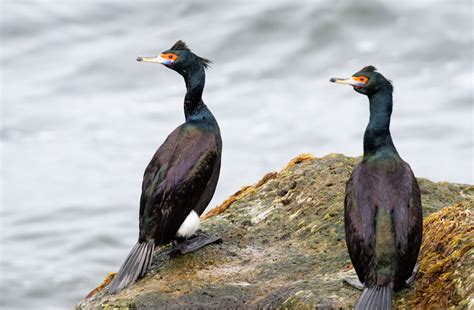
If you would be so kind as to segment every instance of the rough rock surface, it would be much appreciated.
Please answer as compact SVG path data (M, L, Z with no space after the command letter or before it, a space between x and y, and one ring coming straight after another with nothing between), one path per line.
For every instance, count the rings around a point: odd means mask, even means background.
M101 286L77 305L76 309L140 309L249 308L348 309L353 306L360 292L342 282L342 276L354 275L344 240L343 207L345 184L357 159L334 154L319 158L304 154L292 160L282 171L269 173L256 184L243 188L206 216L201 229L222 236L224 243L209 246L195 253L171 258L165 253L169 246L155 252L153 265L146 276L131 287L115 295L106 295ZM474 203L474 186L446 183L434 183L425 179L419 179L425 218L425 236L419 260L421 266L414 288L395 294L396 308L403 309L431 306L435 308L473 308L473 220L471 214Z

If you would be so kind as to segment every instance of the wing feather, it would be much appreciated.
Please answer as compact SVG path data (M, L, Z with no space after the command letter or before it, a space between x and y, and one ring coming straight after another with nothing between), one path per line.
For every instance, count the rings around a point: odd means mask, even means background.
M394 253L396 257L391 258L392 269L395 276L393 280L396 289L410 276L415 265L421 242L422 219L420 194L416 180L408 164L400 159L396 161L373 163L369 164L363 161L355 168L346 186L345 209L345 218L346 240L351 260L361 282L368 284L377 284L377 251L386 252L378 254L393 256L390 252ZM378 238L380 242L385 242L376 251L375 246L377 242L376 229L377 225L376 216L379 208L383 208L391 216L393 231L383 229L384 235ZM391 248L389 239L393 237L395 249Z
M156 153L145 172L142 188L142 195L140 205L140 239L154 238L156 244L166 243L173 240L178 229L187 216L200 200L214 174L216 166L220 166L220 152L218 146L218 139L215 134L195 128L183 127L178 127L167 139Z
M373 269L374 245L375 239L373 223L374 219L374 209L368 206L371 206L370 195L364 190L368 179L364 175L364 167L359 164L354 170L346 186L345 207L345 220L346 242L351 260L359 279L363 283L374 278Z

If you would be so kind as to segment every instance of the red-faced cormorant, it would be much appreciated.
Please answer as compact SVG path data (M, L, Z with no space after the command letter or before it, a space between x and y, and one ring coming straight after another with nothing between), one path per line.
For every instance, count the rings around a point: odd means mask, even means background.
M392 84L372 66L367 66L348 79L332 78L331 82L352 85L356 91L369 97L370 107L370 119L364 135L364 154L362 160L354 169L346 186L345 205L345 227L346 241L350 257L359 279L363 286L363 292L356 305L355 309L391 309L393 292L405 288L413 273L422 239L422 210L420 193L417 181L410 167L399 155L392 141L389 129L392 106Z
M220 171L222 143L219 127L213 115L201 99L205 81L205 70L211 62L194 54L183 41L178 41L168 50L155 57L138 57L137 61L160 63L182 75L186 84L187 91L184 101L185 122L173 131L155 153L144 173L139 213L139 236L138 241L128 256L108 289L109 293L115 293L135 282L138 278L144 275L151 264L154 248L172 241L177 245L181 253L189 253L211 243L218 241L219 237L204 236L188 239L197 231L200 221L199 217L205 210L215 191Z

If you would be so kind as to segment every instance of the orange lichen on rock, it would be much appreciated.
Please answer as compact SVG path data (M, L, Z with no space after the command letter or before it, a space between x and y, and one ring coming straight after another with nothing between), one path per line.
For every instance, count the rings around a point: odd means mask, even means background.
M273 171L268 173L261 178L258 182L253 185L249 186L245 186L235 193L226 199L223 203L202 216L202 220L208 219L216 215L221 213L231 206L234 202L241 199L248 194L254 191L265 184L270 180L275 178L278 176L278 172ZM310 160L314 159L314 155L307 153L303 153L292 159L285 167L282 171L290 168L306 160Z
M104 289L115 277L118 274L115 272L109 272L100 285L95 288L90 292L87 294L86 298L93 296Z
M205 220L214 216L221 213L231 206L234 202L241 199L245 196L253 192L260 187L270 180L276 178L278 174L277 172L270 172L260 179L255 185L242 187L241 189L229 197L220 205L209 212L202 216L202 220Z
M254 186L255 188L259 188L260 187L266 183L270 180L275 178L279 175L278 174L277 172L271 172L263 176Z
M202 216L202 220L205 220L223 212L228 208L236 201L240 199L253 190L254 190L254 186L244 186L239 190L235 193L226 199L223 203Z
M419 257L420 269L416 280L415 289L407 297L408 305L414 308L427 309L436 308L445 309L454 305L461 308L469 307L474 294L474 284L468 272L461 272L460 269L472 270L474 253L474 220L472 212L474 200L468 199L441 210L428 216L424 222L424 237Z
M234 202L241 199L248 194L254 191L265 184L270 180L278 177L279 172L270 172L263 176L258 182L251 186L245 186L225 200L223 203L202 216L202 220L208 219L216 215L221 213L231 206ZM297 156L290 161L282 170L283 171L289 169L295 165L307 160L311 160L315 158L312 154L304 153Z
M313 155L309 153L302 153L294 158L287 164L283 170L285 170L289 169L295 165L307 160L312 160L315 158L314 155Z

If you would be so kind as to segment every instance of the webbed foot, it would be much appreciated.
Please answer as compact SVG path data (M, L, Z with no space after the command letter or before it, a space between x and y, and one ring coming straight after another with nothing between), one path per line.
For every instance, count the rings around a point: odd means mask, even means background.
M194 252L208 245L216 243L221 243L223 239L219 236L209 235L203 233L199 233L201 234L196 235L189 239L181 241L175 240L172 243L174 247L169 251L169 255L173 257L180 255L184 255L185 254Z
M209 235L203 234L184 241L180 245L180 250L181 254L185 254L194 252L208 245L222 242L222 238L219 236Z
M351 286L357 289L362 291L364 289L364 285L360 282L358 278L354 277L344 277L343 280L343 282L345 282Z
M419 264L416 264L413 270L412 274L405 282L407 287L410 287L414 282L420 266Z

